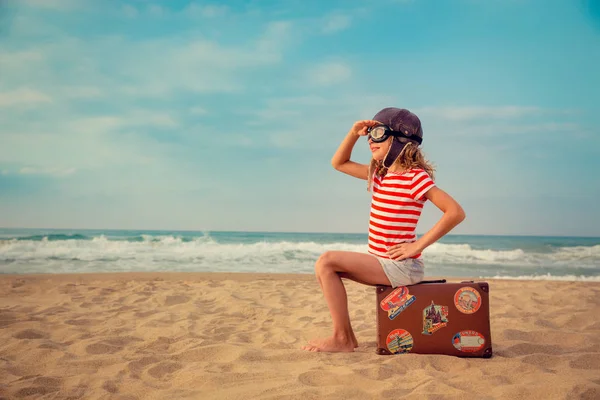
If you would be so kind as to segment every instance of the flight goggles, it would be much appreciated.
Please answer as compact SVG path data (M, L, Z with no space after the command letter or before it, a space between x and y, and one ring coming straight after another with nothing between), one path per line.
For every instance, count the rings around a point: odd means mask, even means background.
M388 139L389 136L402 137L415 141L421 145L423 139L418 136L414 135L407 135L402 132L394 131L385 125L376 125L378 126L371 127L367 129L368 136L373 142L378 143L382 142Z

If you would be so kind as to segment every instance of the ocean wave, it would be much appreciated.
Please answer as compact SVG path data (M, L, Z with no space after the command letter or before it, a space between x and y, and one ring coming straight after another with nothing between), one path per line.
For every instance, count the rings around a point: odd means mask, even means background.
M568 275L558 275L545 274L541 275L529 275L511 276L495 275L497 276L479 277L482 279L515 280L539 280L562 281L570 281L593 282L600 282L600 276Z
M18 241L51 241L72 240L87 240L91 238L87 236L80 234L48 234L46 235L34 235L18 237L11 239Z
M576 265L581 268L597 268L600 264L600 245L590 246L557 247L548 252L532 251L526 251L522 249L504 250L482 249L474 249L468 244L449 244L435 243L422 252L429 262L440 264L459 264L519 266L523 267Z
M221 243L206 232L203 236L186 236L141 234L117 238L101 235L90 237L83 235L49 235L39 239L38 235L27 238L0 239L0 272L43 272L48 269L64 272L89 272L106 270L149 271L167 270L190 271L285 272L312 273L315 262L322 253L329 250L341 250L368 253L368 244L336 242L265 240L248 243ZM430 246L422 254L430 271L456 271L470 268L486 274L530 275L551 273L553 277L560 271L559 275L578 274L595 275L600 265L600 245L565 247L558 247L543 251L477 249L468 244L447 244L438 242Z

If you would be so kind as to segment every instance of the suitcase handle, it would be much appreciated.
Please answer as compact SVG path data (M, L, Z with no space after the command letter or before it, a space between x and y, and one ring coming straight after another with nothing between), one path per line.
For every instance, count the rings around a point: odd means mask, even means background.
M424 280L416 284L438 283L445 283L447 282L446 279L443 279L439 280Z

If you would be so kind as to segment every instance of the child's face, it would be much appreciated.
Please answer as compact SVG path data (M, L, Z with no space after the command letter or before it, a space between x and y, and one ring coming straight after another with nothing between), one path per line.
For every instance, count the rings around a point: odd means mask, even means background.
M391 135L388 139L380 143L376 143L369 139L369 145L372 152L372 155L375 160L380 161L384 159L391 145L391 141L394 139Z

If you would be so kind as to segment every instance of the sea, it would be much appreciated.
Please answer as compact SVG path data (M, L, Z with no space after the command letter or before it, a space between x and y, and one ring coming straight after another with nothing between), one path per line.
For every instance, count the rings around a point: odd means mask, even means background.
M0 274L127 272L232 272L313 274L315 262L322 253L329 250L340 250L367 253L367 235L342 233L286 233L264 232L95 230L13 229L0 229ZM427 276L458 278L463 277L517 279L583 281L600 281L600 238L587 237L452 235L447 235L423 251Z

